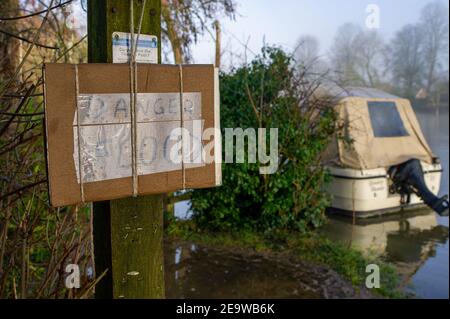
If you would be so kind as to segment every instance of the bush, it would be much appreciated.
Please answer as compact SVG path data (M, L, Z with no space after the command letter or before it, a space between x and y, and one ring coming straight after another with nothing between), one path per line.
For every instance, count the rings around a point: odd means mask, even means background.
M248 229L270 231L284 229L304 232L312 227L318 227L324 222L324 211L328 203L328 197L320 190L329 177L324 168L319 165L320 157L330 138L335 132L336 114L331 107L330 99L315 97L320 84L321 77L309 75L294 69L291 58L278 48L265 48L260 56L255 59L250 65L241 67L228 74L221 74L221 121L223 137L225 128L278 128L279 142L279 170L273 175L260 175L259 170L260 164L223 164L223 186L212 189L194 191L191 205L194 212L194 220L200 228L212 230Z

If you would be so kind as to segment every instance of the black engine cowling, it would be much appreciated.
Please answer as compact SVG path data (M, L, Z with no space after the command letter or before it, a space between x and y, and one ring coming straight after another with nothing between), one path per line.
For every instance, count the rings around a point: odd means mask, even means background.
M391 192L395 192L400 194L404 197L410 198L411 194L415 194L421 198L429 207L442 216L449 216L449 208L448 195L441 198L434 195L428 188L424 179L424 175L420 161L415 159L413 159L404 163L390 168L388 173L393 182L391 189Z

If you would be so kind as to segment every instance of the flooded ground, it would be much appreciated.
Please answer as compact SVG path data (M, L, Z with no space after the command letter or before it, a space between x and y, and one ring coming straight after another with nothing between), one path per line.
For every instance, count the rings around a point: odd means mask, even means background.
M166 271L167 297L174 298L337 298L370 297L364 293L357 295L350 286L332 271L315 267L284 258L214 249L197 246L191 243L166 243ZM396 265L404 278L404 289L420 298L449 298L449 219L440 217L430 210L426 209L395 216L359 221L354 226L348 218L332 218L323 232L331 239L353 245L372 254L382 256ZM441 195L448 194L449 188L449 128L448 107L436 112L416 111L425 135L432 149L441 159L444 171L441 184ZM176 217L183 219L191 218L188 201L176 204Z
M327 268L314 265L284 255L264 254L245 251L205 247L190 243L166 243L165 249L166 297L171 298L184 298L188 299L205 298L220 299L224 298L239 299L258 298L269 299L287 298L291 299L298 298L316 299L321 298L372 298L367 291L356 291L349 283L345 281L335 272Z

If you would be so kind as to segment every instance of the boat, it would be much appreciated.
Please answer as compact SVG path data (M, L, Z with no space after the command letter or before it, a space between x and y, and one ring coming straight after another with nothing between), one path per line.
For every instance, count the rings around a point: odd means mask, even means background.
M365 218L415 209L427 205L441 215L448 215L448 196L438 197L443 170L439 159L433 152L426 141L415 113L409 100L373 88L348 87L330 93L337 116L338 133L332 139L322 157L322 161L331 176L331 181L324 189L331 196L331 203L328 212L349 215L358 218Z

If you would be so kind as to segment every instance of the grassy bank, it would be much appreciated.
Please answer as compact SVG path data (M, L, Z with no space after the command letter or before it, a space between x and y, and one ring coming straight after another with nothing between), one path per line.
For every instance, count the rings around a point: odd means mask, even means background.
M355 288L364 287L367 275L365 271L368 264L377 264L380 268L380 274L381 288L370 290L377 295L387 298L401 298L406 296L397 289L400 281L400 277L393 266L377 258L368 256L357 250L329 240L315 232L305 235L289 232L280 232L269 234L260 233L253 231L238 231L227 233L205 232L198 229L192 221L176 221L169 225L166 232L171 239L178 240L190 241L204 245L218 247L248 249L260 252L271 252L288 254L309 262L328 266L353 284Z

